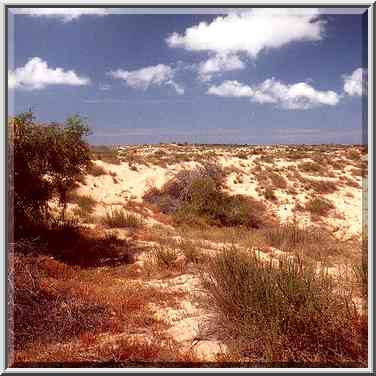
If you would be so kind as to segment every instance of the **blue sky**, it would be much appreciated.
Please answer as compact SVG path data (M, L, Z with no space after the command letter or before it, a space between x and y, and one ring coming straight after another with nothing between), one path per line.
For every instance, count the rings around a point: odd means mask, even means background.
M362 100L364 96L366 69L364 56L366 17L359 14L327 14L317 10L250 9L242 12L232 11L225 14L115 14L103 8L87 15L87 10L66 10L58 14L36 9L20 10L9 18L8 48L9 114L22 112L32 107L38 120L43 122L62 121L69 115L78 114L86 118L93 132L88 141L95 144L122 144L172 142L276 144L281 143L361 143L362 127Z

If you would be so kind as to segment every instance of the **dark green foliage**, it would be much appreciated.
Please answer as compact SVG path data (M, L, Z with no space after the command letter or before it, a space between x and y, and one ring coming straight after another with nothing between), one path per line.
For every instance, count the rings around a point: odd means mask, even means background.
M67 200L66 196L76 180L89 165L89 148L83 137L88 135L88 127L78 115L68 118L64 125L55 124L43 125L35 123L32 113L25 113L12 118L9 122L9 167L10 203L13 210L15 225L15 238L25 236L36 226L48 218L49 214L48 202L52 197L57 197L62 208L62 217L64 217Z

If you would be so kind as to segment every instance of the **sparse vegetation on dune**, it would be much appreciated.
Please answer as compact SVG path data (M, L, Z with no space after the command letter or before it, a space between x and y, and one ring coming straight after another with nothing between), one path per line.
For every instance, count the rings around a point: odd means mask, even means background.
M302 145L282 146L162 144L120 147L90 146L82 140L89 130L77 116L60 127L36 125L30 113L13 119L11 143L15 150L15 169L19 172L10 186L14 189L16 233L9 252L10 338L14 345L13 366L20 367L38 362L44 364L82 362L119 367L183 364L202 366L216 366L215 360L246 366L298 365L363 366L367 364L367 311L359 311L358 300L367 297L368 266L367 257L360 257L360 249L366 254L366 241L361 246L358 238L340 241L330 226L331 214L336 214L336 195L347 198L343 205L349 205L358 198L365 161L360 159L365 151L356 146ZM211 334L206 341L209 349L218 341L222 352L209 364L202 363L208 356L195 341L207 330ZM330 273L323 267L339 268L345 260L348 273L344 284L340 274ZM303 226L300 216L306 218L308 224ZM49 150L49 144L61 146Z
M90 148L91 156L93 160L100 160L107 163L114 164L119 164L121 163L119 157L117 148L115 147L103 145L92 145Z

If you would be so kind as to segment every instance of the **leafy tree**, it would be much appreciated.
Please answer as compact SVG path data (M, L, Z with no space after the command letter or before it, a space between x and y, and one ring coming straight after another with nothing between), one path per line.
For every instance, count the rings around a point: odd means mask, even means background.
M10 119L8 123L9 129L9 178L10 206L14 216L15 226L15 237L24 236L37 225L49 219L49 207L48 202L53 198L57 198L62 209L61 214L63 220L66 207L66 195L74 182L90 164L90 155L89 146L83 137L89 135L89 129L86 123L77 115L68 118L64 124L50 124L44 125L35 123L32 112L27 112Z

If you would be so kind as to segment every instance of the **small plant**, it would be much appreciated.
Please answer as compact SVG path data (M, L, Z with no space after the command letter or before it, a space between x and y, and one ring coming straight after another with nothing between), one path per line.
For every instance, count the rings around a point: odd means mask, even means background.
M111 210L106 212L105 216L102 220L102 224L103 223L110 227L117 228L125 227L130 228L137 228L143 226L144 222L140 217L130 213L127 213L124 209L120 208L111 208Z
M96 177L104 175L108 174L107 173L107 172L103 167L98 165L94 163L92 163L88 170L88 174L89 174Z
M281 189L286 189L287 187L287 182L285 178L281 175L273 172L269 172L268 176L270 179L274 187Z
M353 150L348 150L345 155L346 155L347 158L351 160L356 161L360 159L361 155L357 150L351 149Z
M91 196L87 195L80 195L74 192L70 192L68 195L68 202L74 203L78 205L79 208L83 211L89 213L87 214L91 214L96 204L96 202Z
M271 201L277 201L277 198L274 191L271 187L267 187L266 189L265 187L264 195L265 199Z
M165 267L169 268L173 266L178 256L177 250L175 248L168 246L157 246L152 248L151 253L152 258L155 264L160 267Z
M238 153L234 156L240 159L246 160L247 158L248 160L248 154L246 152L242 151Z
M298 165L298 169L299 167L303 172L311 174L315 174L320 173L323 171L322 167L319 163L313 162L303 162Z
M316 193L325 194L329 194L334 192L338 190L338 184L332 181L326 180L321 180L305 179L304 181L304 185L306 188L314 190Z
M195 243L192 241L182 239L182 240L179 241L177 245L180 250L182 251L188 262L190 262L196 264L200 262L201 259L202 261L202 256L197 247Z
M318 197L314 198L312 198L306 202L305 206L305 210L310 211L313 215L322 216L327 216L330 210L334 209L334 205L328 200L324 198Z

